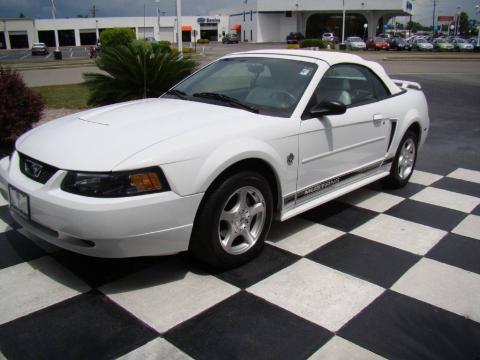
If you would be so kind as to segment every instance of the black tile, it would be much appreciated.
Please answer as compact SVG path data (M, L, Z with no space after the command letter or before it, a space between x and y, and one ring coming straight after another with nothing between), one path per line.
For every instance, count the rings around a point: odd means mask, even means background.
M408 182L404 187L397 189L390 189L383 184L382 181L378 181L366 186L373 190L380 191L401 197L408 198L414 195L419 192L425 188L425 186L419 184Z
M271 245L266 244L264 250L257 257L246 264L232 270L230 270L216 275L218 277L240 288L247 288L271 275L292 264L300 258L300 256L292 254L291 253Z
M468 181L452 178L445 177L430 185L434 187L460 193L476 197L480 197L480 184Z
M8 359L100 359L113 358L126 353L156 338L159 334L144 324L104 296L95 292L78 296L0 326L0 349Z
M305 359L328 341L334 335L327 330L249 293L241 291L204 312L172 329L165 334L166 339L195 359L255 359L259 358L280 359Z
M339 331L339 335L361 346L387 358L402 359L478 359L480 354L480 324L473 321L412 298L388 290L378 298Z
M386 214L432 227L446 231L450 231L456 227L468 214L459 211L408 199L389 209Z
M411 253L369 240L350 234L344 235L306 256L312 260L384 287L388 288L397 280L412 266L421 258Z
M20 225L14 221L14 220L10 214L8 206L1 206L0 209L0 220L1 220L10 226L11 228L16 229L20 228Z
M162 257L147 257L125 258L116 259L98 258L86 256L63 250L50 255L56 260L92 287L95 288L123 277L130 275L147 267L154 265L163 259Z
M11 230L0 234L0 269L15 265L20 263L38 258L47 254L41 248L36 245L30 240L14 230Z
M472 212L472 214L477 215L479 215L480 217L480 205L476 207Z
M428 252L426 256L432 259L458 267L473 272L480 274L480 241L478 240L450 233L439 242Z
M347 232L348 232L365 223L378 215L378 213L365 209L335 201L332 201L328 203L317 207L303 214L302 217L306 218L312 221Z

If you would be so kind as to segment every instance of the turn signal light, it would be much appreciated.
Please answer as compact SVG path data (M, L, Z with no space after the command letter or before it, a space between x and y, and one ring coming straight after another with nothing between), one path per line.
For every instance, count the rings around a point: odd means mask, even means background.
M139 193L140 192L161 191L162 185L159 179L157 174L154 172L147 172L149 173L134 174L130 176L130 181L131 185L135 187Z

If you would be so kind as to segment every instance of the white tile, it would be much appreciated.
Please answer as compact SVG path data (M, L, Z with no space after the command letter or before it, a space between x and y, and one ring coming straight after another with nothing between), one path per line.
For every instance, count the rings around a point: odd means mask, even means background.
M415 170L412 175L409 181L413 183L416 183L422 185L428 186L437 181L444 177L443 176L436 174Z
M158 331L162 333L176 325L192 317L236 293L239 289L211 275L191 273L181 265L166 261L165 263L152 267L100 288L101 291L118 304Z
M419 192L411 197L411 199L422 202L435 205L444 207L468 213L472 211L477 206L480 204L480 198L475 197L437 188L432 187L428 187Z
M343 232L332 228L303 219L299 217L294 218L281 223L273 223L269 235L268 242L278 247L296 254L303 256L313 251L344 234Z
M120 360L188 360L192 358L187 355L176 347L164 339L160 338L157 338L138 348L129 353L122 356L117 359Z
M389 215L381 214L364 224L350 232L353 234L410 252L420 255L424 255L440 240L447 234L447 232L423 225L401 219Z
M0 220L0 233L1 233L8 231L13 229L6 223L1 219Z
M249 288L248 291L271 302L332 331L337 331L346 323L382 293L384 289L376 285L306 259L301 260Z
M338 360L377 360L386 359L343 338L338 336L335 336L330 340L309 358L309 360L329 360L333 359Z
M460 168L447 175L447 177L449 177L467 181L478 183L480 184L480 171L471 170L462 168Z
M72 297L89 290L88 286L69 271L51 258L47 256L28 262L23 263L0 270L0 287L1 291L0 302L0 324L4 323L65 300Z
M378 212L384 212L403 201L404 198L397 196L364 188L361 188L338 199L341 201L359 207Z
M460 235L465 236L479 240L480 240L480 216L474 215L469 215L453 229L452 232Z
M394 285L391 289L406 295L442 308L478 322L480 322L480 275L452 266L426 258L424 258L406 272Z

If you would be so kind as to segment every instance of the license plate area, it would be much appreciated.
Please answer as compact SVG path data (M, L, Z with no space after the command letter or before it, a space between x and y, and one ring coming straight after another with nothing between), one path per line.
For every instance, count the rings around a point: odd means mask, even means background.
M10 208L25 219L30 220L30 207L29 196L25 193L10 185L9 186L9 196Z

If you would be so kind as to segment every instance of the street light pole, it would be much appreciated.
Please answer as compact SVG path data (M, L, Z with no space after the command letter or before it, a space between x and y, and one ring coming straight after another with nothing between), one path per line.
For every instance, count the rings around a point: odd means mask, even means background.
M182 55L183 53L183 47L182 34L182 30L181 7L181 0L176 0L177 23L177 42L178 50Z
M479 18L480 10L480 5L476 5L475 8L476 8L477 22L477 47L480 47L480 22Z
M54 35L56 46L55 52L58 52L59 50L59 44L58 33L56 23L56 9L54 0L51 0L51 11L53 20L54 30Z
M345 23L346 13L345 4L345 0L343 0L343 11L342 28L342 44L346 43L345 42Z
M457 6L457 14L455 24L455 29L454 36L456 37L458 33L458 28L460 25L459 16L460 18L460 12L461 6Z

